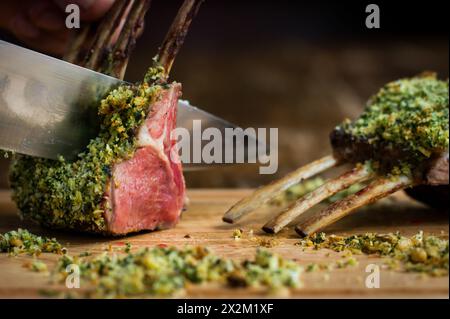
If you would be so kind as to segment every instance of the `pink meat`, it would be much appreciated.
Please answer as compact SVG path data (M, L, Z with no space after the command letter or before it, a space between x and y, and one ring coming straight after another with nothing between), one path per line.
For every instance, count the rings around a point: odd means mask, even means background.
M181 84L174 83L166 90L162 92L158 101L153 104L151 111L143 126L137 133L139 147L132 158L114 166L112 178L105 196L107 209L105 215L108 232L115 234L124 234L144 230L152 230L172 227L176 224L183 208L185 196L185 185L181 166L176 152L173 147L176 142L170 138L170 133L176 126L176 118L178 98L181 94Z

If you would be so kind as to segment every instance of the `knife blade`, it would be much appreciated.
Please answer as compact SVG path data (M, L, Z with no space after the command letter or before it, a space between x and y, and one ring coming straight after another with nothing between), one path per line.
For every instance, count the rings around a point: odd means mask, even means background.
M4 41L0 40L0 149L11 151L32 156L54 159L61 155L68 159L72 159L97 135L99 126L96 120L95 108L90 107L93 103L97 103L108 91L126 82L43 54L14 45ZM180 100L178 107L177 126L184 127L192 132L194 120L202 120L203 130L209 127L218 128L222 133L227 128L235 129L239 127L198 108L191 106L189 102ZM205 167L205 162L195 163L190 162L184 164L194 169ZM256 141L256 136L249 135L249 140ZM232 141L224 141L224 145Z

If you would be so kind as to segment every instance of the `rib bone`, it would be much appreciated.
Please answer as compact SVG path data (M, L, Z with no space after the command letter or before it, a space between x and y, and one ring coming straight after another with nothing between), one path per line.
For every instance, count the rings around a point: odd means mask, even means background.
M174 60L183 43L191 23L198 11L200 6L204 0L185 0L179 10L171 25L169 30L159 50L158 57L158 61L163 67L165 71L165 77L167 78L172 66Z
M410 177L402 176L393 178L385 177L378 178L366 187L358 192L332 204L314 216L296 226L296 232L302 236L307 236L331 224L349 214L356 209L362 206L372 203L397 191L413 185L413 181Z
M263 231L270 233L276 233L278 232L296 218L315 205L327 198L345 189L358 182L361 182L369 179L374 176L371 170L367 165L361 165L333 179L322 185L313 191L307 194L298 200L277 216L263 226Z
M110 54L112 63L109 64L110 69L109 74L116 74L118 77L123 78L128 62L129 57L135 46L136 40L142 34L144 23L144 17L150 6L152 0L142 0L140 1L136 1L130 8L127 20L126 20L115 45Z
M74 37L72 39L70 42L66 52L63 57L63 60L75 64L82 64L77 60L80 54L81 48L89 42L88 39L91 29L91 25L86 25L88 26L83 27L79 33Z
M278 195L291 186L339 164L333 156L329 155L302 167L296 170L282 178L258 189L251 195L243 199L229 209L223 217L223 221L230 223L234 223L239 219L262 205Z
M90 52L88 54L85 58L85 67L96 70L101 65L104 58L105 51L112 45L112 37L115 31L119 26L123 20L127 18L128 12L128 8L131 4L132 1L118 0L113 6L110 11L101 22L96 31L95 37L91 46Z
M134 43L139 34L138 32L127 32L129 29L142 24L142 20L149 7L151 0L116 0L111 8L100 22L86 24L83 29L73 40L70 44L64 59L69 62L77 64L90 69L117 77L122 78L132 46L128 47L125 53L126 56L122 56L120 61L113 61L107 58L109 53L117 51L114 48L121 48L118 38L124 43Z

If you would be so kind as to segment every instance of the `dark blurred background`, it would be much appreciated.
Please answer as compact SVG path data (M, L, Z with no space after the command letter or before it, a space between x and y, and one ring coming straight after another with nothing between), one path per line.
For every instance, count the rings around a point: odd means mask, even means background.
M330 152L328 133L345 117L355 118L360 113L367 98L386 82L403 77L412 76L426 70L436 71L441 79L448 79L449 45L446 10L443 1L410 2L406 1L318 1L206 0L192 26L190 32L173 68L172 79L183 84L183 97L203 108L243 127L279 127L279 169L277 175L259 175L257 166L237 166L204 171L186 173L187 187L253 187L269 181L301 165ZM153 0L151 8L146 18L146 28L131 58L126 77L130 81L140 81L182 1ZM365 6L370 3L378 3L381 13L381 29L367 29L365 25ZM1 159L0 185L6 187L7 159Z

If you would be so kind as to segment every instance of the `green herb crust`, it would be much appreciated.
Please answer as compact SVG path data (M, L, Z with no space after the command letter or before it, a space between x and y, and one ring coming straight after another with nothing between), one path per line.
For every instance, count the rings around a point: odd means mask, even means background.
M120 255L104 253L92 258L84 258L64 256L59 260L55 273L63 282L67 276L66 267L72 264L78 265L82 281L92 288L87 291L88 296L99 298L144 296L158 295L162 296L180 293L189 284L216 283L228 285L233 287L258 286L273 289L298 286L300 281L300 267L295 262L284 259L265 250L258 250L254 260L240 263L230 259L223 259L211 253L207 248L198 246L180 249L169 247L144 248L134 252L129 252L125 255Z
M21 229L19 228L17 231L13 230L0 235L0 252L5 252L15 256L20 254L25 253L36 256L42 253L53 253L60 254L65 253L66 249L54 238L50 238L38 236L31 233L27 230Z
M431 157L448 149L449 143L449 83L437 79L435 74L427 73L417 77L401 79L387 84L375 95L369 100L362 115L354 121L346 120L335 129L345 132L356 138L363 139L376 147L381 145L386 148L401 150L410 157L404 160L409 164L418 164Z
M312 247L315 249L329 249L338 252L346 251L356 254L375 254L387 258L387 264L390 268L402 270L409 272L418 272L434 276L447 276L449 272L449 243L448 239L442 239L435 236L425 236L422 231L411 237L402 236L398 233L380 234L369 233L362 235L354 235L346 237L334 235L329 235L322 232L313 235L300 241L298 245L304 247Z
M12 196L23 216L46 226L83 230L93 232L104 232L106 228L104 216L106 208L103 199L107 185L112 173L113 165L131 157L136 149L135 131L142 125L149 111L150 106L158 97L162 87L145 81L141 84L134 86L125 85L113 90L98 104L98 113L101 123L99 135L91 141L84 151L78 155L78 159L73 162L68 162L61 157L58 161L28 157L20 155L15 158L10 174L10 181L13 192ZM149 69L145 80L152 80L162 75L162 67Z

